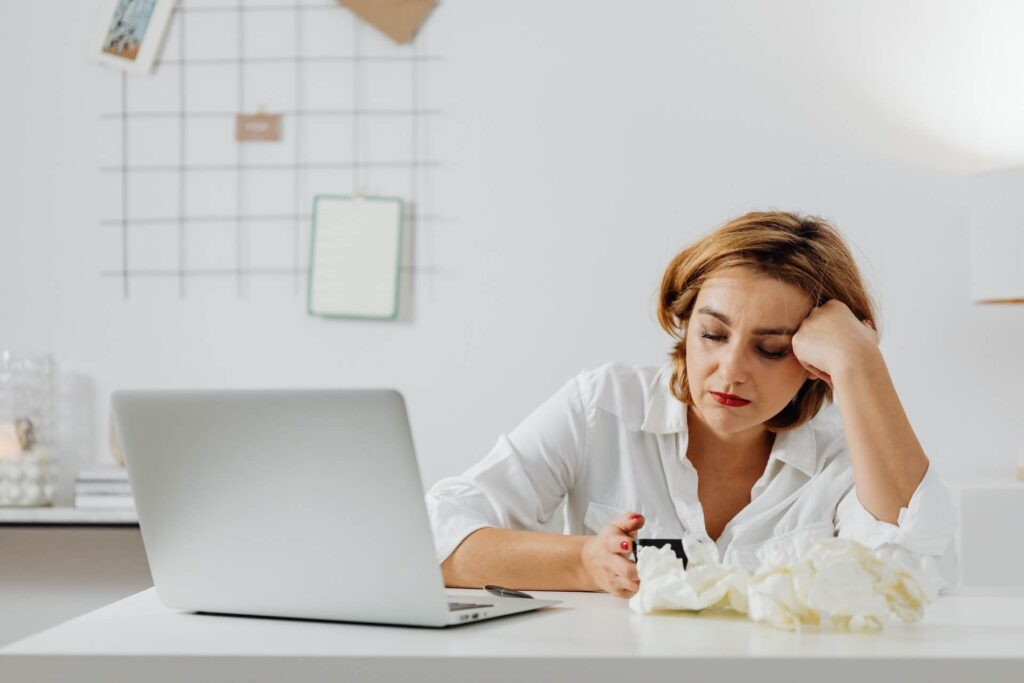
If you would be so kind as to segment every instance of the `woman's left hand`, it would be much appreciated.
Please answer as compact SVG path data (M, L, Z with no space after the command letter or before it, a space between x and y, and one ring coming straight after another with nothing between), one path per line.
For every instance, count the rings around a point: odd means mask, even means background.
M861 356L878 352L878 334L868 321L858 320L847 305L833 299L813 309L803 321L791 340L794 355L813 379L822 379L833 389L832 376Z

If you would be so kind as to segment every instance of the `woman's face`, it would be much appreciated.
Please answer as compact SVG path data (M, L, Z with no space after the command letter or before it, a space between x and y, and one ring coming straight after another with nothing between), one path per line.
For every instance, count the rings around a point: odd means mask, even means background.
M685 343L688 384L694 408L701 420L716 433L723 436L764 429L761 425L781 411L810 376L792 353L790 338L813 307L811 298L795 287L746 268L735 267L719 271L705 282L698 294L686 331ZM715 394L733 394L747 403L719 400Z

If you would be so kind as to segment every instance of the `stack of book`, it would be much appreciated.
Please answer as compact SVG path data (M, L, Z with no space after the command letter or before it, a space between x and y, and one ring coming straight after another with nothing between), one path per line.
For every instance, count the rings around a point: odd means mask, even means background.
M125 468L115 467L98 467L80 470L75 485L75 507L84 510L134 510L135 506Z

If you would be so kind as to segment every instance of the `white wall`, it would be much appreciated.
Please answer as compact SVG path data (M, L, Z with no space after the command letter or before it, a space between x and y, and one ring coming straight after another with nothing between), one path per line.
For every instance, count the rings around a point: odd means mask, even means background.
M128 386L396 386L406 394L426 484L467 467L571 375L609 360L659 364L670 346L652 314L661 271L678 248L723 220L750 209L772 207L821 213L847 234L881 307L884 352L907 411L929 455L949 475L1010 470L1010 445L1022 440L1020 389L1024 308L973 306L967 286L965 174L1024 160L1020 70L1024 49L1009 29L1023 25L1024 5L1008 2L795 2L443 1L421 35L423 50L443 57L427 69L423 103L444 113L431 123L425 147L443 166L432 170L420 191L438 219L418 232L414 297L402 304L412 318L398 324L310 319L289 288L257 284L240 300L230 284L196 285L183 300L171 281L141 283L126 302L116 280L98 276L112 254L99 237L98 118L113 75L81 56L94 19L92 2L52 1L0 4L0 66L5 93L0 111L0 151L4 208L0 225L0 347L53 351L63 368L94 378L97 404L95 457L104 457L105 407L111 389Z

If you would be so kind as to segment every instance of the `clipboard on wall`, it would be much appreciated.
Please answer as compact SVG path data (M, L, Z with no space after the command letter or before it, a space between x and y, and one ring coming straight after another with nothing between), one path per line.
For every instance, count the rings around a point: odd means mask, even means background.
M401 198L384 197L333 195L318 195L314 198L308 292L308 314L319 317L391 320L397 318L404 207Z

